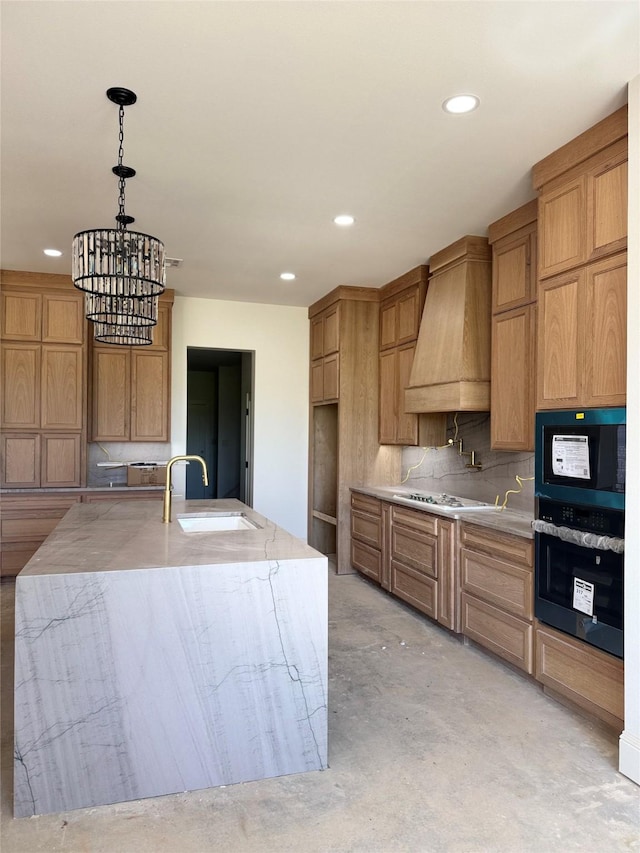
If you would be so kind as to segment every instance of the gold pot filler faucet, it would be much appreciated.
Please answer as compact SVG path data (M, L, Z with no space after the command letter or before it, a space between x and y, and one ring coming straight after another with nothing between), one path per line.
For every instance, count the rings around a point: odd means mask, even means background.
M167 464L166 478L163 501L163 515L162 519L163 523L171 523L171 507L172 497L171 492L172 488L171 481L171 470L174 463L178 461L198 461L202 466L203 472L202 474L203 484L208 487L208 474L205 460L200 455L180 455L171 458Z

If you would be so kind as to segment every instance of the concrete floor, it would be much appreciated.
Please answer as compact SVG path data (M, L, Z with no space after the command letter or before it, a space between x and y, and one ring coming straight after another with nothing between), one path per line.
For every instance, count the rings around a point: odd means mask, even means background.
M1 850L5 853L30 853L60 851L96 853L206 853L348 851L368 853L400 851L461 853L575 851L640 851L640 788L617 772L617 734L545 697L539 687L472 646L467 646L358 576L330 576L330 768L325 771L32 818L13 820L11 806L13 581L2 582L2 743L0 768L2 785Z

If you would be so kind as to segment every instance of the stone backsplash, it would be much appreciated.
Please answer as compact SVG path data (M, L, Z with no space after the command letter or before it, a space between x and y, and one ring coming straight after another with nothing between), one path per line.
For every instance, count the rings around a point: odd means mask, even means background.
M445 493L493 503L497 495L501 504L508 489L520 489L515 477L528 478L534 476L534 454L530 452L496 452L490 450L490 424L489 415L485 413L467 413L448 416L447 429L447 438L455 438L457 420L457 439L463 439L463 451L475 451L476 459L482 466L481 470L466 468L470 456L458 454L457 446L427 449L411 447L404 448L402 455L402 476L404 486L418 490L439 493ZM507 508L528 512L534 512L534 480L525 480L520 493L508 495Z
M127 473L126 464L133 462L167 462L171 456L171 445L167 443L144 443L134 442L111 443L89 443L87 453L87 485L92 487L103 486L122 486L127 484ZM123 463L122 467L98 467L98 463Z

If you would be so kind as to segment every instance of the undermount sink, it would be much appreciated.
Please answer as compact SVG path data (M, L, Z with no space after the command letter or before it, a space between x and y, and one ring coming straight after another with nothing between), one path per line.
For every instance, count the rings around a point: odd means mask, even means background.
M184 532L189 533L199 533L258 529L258 525L252 521L243 512L205 512L177 516L177 520Z

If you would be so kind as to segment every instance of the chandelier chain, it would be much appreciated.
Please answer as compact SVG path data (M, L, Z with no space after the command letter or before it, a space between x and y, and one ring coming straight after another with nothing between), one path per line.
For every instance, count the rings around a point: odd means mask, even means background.
M121 103L119 107L119 145L118 156L119 178L119 195L118 199L119 209L119 213L117 218L119 225L119 229L124 230L127 224L125 216L125 179L122 168L123 164L124 148L124 107Z

